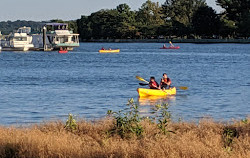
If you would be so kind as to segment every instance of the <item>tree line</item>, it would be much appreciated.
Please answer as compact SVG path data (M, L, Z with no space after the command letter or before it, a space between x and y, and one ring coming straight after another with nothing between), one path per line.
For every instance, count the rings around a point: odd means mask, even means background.
M138 10L133 10L126 4L121 4L113 9L103 9L93 13L88 16L81 16L80 19L69 21L57 20L59 19L48 21L51 22L63 22L69 24L69 28L75 32L80 34L80 39L140 39L163 38L249 38L250 34L250 0L216 0L217 4L224 9L221 13L217 14L215 10L206 4L205 0L167 0L161 5L157 2L152 2L151 0L147 0ZM0 29L3 35L23 26L31 27L33 32L40 32L42 27L46 22L22 21L18 20L14 22L9 21L5 22L0 22Z
M175 37L184 38L246 38L250 36L250 0L216 0L217 4L225 10L221 13L217 14L215 10L206 4L205 0L166 0L164 4L160 5L158 2L154 2L147 0L138 10L134 11L126 4L120 4L114 9L106 9L95 12L88 16L81 16L81 18L77 20L78 31L81 39L138 39L161 38L171 38Z
M0 30L3 35L7 35L12 32L16 30L21 27L25 26L27 27L31 27L31 33L33 34L37 33L41 33L42 31L43 26L47 23L67 23L69 27L69 29L76 33L77 33L77 25L76 20L66 21L65 21L58 19L52 19L54 20L44 21L39 21L41 22L33 21L20 20L14 21L4 21L0 22Z

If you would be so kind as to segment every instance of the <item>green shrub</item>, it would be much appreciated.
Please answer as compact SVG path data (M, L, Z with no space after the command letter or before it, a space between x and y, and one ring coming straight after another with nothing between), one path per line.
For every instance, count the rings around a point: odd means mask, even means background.
M118 112L114 112L110 110L108 111L108 115L111 115L115 120L114 128L112 129L112 133L115 133L119 135L123 138L127 138L133 136L131 135L135 135L138 137L143 135L144 130L141 124L140 123L142 119L139 115L138 104L135 104L133 99L130 99L127 104L127 105L129 108L127 110L127 108Z
M238 130L237 132L236 128L230 127L226 127L223 132L223 137L222 135L224 143L224 147L229 151L233 150L231 148L231 144L233 143L233 139L236 137L238 137Z
M74 119L72 114L69 114L68 117L68 121L67 119L66 124L64 128L68 130L72 131L76 130L77 126L76 120Z
M161 133L165 134L170 133L168 132L174 133L173 131L167 130L168 125L171 120L171 114L168 110L169 106L168 104L164 104L162 105L158 104L157 106L156 104L154 108L152 108L153 112L155 115L152 117L151 118L156 121L157 125L157 126L159 129ZM161 115L158 115L159 114Z

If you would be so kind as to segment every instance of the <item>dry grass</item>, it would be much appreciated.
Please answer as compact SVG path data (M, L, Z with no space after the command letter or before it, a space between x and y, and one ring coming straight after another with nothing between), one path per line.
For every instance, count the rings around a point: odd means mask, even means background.
M62 158L99 157L153 157L167 157L171 158L184 157L191 158L209 157L213 158L222 157L238 157L247 158L250 154L250 123L236 122L228 125L207 120L201 121L198 125L194 123L174 123L169 125L169 129L175 131L175 134L161 135L155 125L146 121L142 122L145 131L142 138L121 139L119 135L112 135L108 132L113 126L111 120L104 120L94 123L82 121L78 123L78 129L74 132L70 132L64 129L64 124L60 122L47 123L30 127L31 128L12 128L0 127L0 157L3 158L17 157L34 158ZM225 148L225 143L223 137L223 130L227 127L235 129L238 133L237 137L234 138L230 148Z

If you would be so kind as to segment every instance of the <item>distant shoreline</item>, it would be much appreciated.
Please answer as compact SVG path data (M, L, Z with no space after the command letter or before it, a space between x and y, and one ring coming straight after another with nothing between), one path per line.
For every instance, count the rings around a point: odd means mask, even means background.
M235 43L246 44L250 44L250 39L87 39L89 40L85 39L80 41L83 42L89 42L106 43L167 43L170 41L172 41L174 43L194 43L207 44L212 43L210 44L217 43Z

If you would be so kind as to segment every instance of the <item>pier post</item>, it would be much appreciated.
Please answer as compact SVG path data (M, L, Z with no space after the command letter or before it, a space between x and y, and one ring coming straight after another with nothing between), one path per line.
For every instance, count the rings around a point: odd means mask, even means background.
M46 39L46 26L44 26L43 29L43 48L45 52L47 50Z

